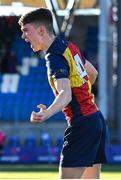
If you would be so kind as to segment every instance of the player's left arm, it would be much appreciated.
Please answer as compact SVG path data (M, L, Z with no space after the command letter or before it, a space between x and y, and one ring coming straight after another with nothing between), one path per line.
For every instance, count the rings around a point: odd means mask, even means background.
M93 85L96 80L96 79L98 75L98 73L94 66L88 61L86 60L85 64L85 68L89 77L89 79L92 85Z

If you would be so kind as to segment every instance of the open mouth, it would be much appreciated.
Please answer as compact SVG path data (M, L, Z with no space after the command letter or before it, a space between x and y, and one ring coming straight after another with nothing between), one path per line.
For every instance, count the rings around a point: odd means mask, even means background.
M25 38L25 41L28 42L29 42L29 40Z

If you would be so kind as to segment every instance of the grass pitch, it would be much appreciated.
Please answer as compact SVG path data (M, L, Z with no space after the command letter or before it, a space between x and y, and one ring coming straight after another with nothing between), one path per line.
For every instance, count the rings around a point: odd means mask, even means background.
M8 179L11 180L29 180L46 179L56 179L54 180L58 179L58 166L56 165L0 165L0 180ZM117 179L121 179L121 165L105 165L107 166L103 166L101 175L101 179L103 180L108 179L113 180Z

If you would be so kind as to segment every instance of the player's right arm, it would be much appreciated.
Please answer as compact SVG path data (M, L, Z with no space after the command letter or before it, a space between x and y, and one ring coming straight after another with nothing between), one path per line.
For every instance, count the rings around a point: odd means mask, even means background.
M56 89L57 93L57 94L52 104L46 109L45 105L40 104L42 105L36 106L41 109L40 110L39 112L32 112L31 117L31 122L42 122L44 121L56 113L60 111L66 106L68 105L72 98L70 82L69 77L69 66L67 62L63 57L62 55L54 55L51 57L50 55L49 59L50 57L48 64L48 69L52 79L53 79L53 83Z
M93 85L96 80L96 79L98 75L98 73L94 66L88 61L86 60L85 64L85 68L89 77L89 79L92 85Z
M53 115L60 111L66 106L68 105L72 98L70 83L69 79L67 78L60 78L62 79L57 79L55 82L55 84L58 94L51 105L46 109L46 106L41 104L36 107L40 108L40 111L38 112L32 112L31 117L31 122L40 122L40 123L44 121Z

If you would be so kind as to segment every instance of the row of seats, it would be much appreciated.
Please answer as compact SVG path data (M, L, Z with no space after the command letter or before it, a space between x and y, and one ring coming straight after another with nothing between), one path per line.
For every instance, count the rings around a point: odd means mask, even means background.
M18 64L19 65L21 65L22 61L23 58L26 57L30 57L32 55L32 51L30 47L29 43L27 43L22 39L20 34L16 34L13 40L11 47L11 51L15 53L17 58Z
M38 142L35 136L31 134L24 138L24 139L22 138L23 143L22 141L21 143L21 138L17 137L19 136L14 135L10 137L7 141L7 142L6 146L13 147L17 147L24 146L32 148L32 147L41 146L46 147L51 146L49 147L56 146L60 148L62 148L63 142L63 138L59 136L56 141L56 142L53 143L52 139L51 138L48 133L43 133L40 137L39 139L38 137Z
M54 96L47 79L45 61L44 63L43 59L39 59L37 64L32 66L30 66L29 69L28 74L24 75L16 75L20 77L16 79L16 76L10 75L1 75L0 78L0 90L3 92L0 92L0 119L4 121L28 121L30 117L30 115L33 110L38 111L37 106L39 103L44 104L48 107L53 101L54 100ZM51 118L51 119L55 119L60 120L64 119L64 117L62 113L60 113ZM12 82L8 83L11 81L11 78L13 83L17 83L16 84L16 91L12 91L11 87L11 83ZM28 59L30 60L26 59L29 64L30 64L31 58ZM7 81L8 85L3 88L2 88L5 83L5 86ZM7 87L8 89L9 90L5 91L4 91ZM13 86L12 87L15 87L15 85ZM27 67L28 69L28 64Z

